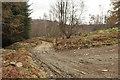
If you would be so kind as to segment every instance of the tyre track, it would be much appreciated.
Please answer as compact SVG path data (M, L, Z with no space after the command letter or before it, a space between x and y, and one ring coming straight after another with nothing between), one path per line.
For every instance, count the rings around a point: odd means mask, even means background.
M97 50L96 51L97 47L96 49L91 49L91 51L87 49L86 50L85 48L86 52L81 50L76 51L79 53L77 54L72 54L72 55L67 52L63 51L62 53L55 52L55 50L53 48L53 44L48 42L44 42L44 40L41 45L39 45L36 47L30 50L30 51L33 55L33 59L38 66L46 73L47 78L103 78L107 77L106 78L109 76L104 76L106 75L102 72L101 73L101 69L103 69L106 67L102 67L99 65L94 64L99 62L97 61L98 62L94 62L97 60L97 57L93 58L93 62L89 61L89 58L94 56L93 52L99 51L103 48L101 48ZM87 52L87 53L89 52L92 54L89 56L83 55ZM106 47L103 49L108 49L108 52L106 53L110 53L109 48L110 47ZM112 73L116 78L117 75L113 73ZM97 52L97 54L99 53L101 57L102 57L101 53ZM107 56L108 58L106 59L108 59L110 54L108 54ZM116 46L111 46L114 47L116 49L117 49ZM111 57L114 57L112 58L116 57L116 55ZM118 60L113 60L114 62ZM73 53L75 52L71 52L69 53ZM84 54L79 54L82 53L83 52ZM105 64L103 65L107 65L109 64ZM105 52L103 51L102 51L103 53ZM109 73L108 71L107 75ZM105 62L104 60L103 63ZM80 53L78 52L80 51ZM83 59L80 59L81 58Z

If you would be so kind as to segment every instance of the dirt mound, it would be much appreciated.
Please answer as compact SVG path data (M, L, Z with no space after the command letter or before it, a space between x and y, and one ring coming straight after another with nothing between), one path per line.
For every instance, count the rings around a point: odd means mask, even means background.
M32 38L21 42L17 42L9 46L5 47L7 49L18 50L20 48L24 48L28 50L32 48L38 46L36 45L42 44L42 40L39 39L41 38Z

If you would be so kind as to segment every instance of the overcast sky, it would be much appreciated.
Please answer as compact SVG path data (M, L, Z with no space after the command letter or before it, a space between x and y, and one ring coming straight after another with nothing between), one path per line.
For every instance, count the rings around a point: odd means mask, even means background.
M32 4L30 8L33 9L33 14L32 12L31 17L34 19L38 19L39 17L43 18L43 14L46 13L48 14L49 12L50 5L51 3L57 1L55 0L30 0L29 3L30 4ZM103 10L104 14L110 9L110 3L111 5L110 0L84 0L87 8L86 17L87 18L89 14L100 14L99 5L102 5L101 9Z

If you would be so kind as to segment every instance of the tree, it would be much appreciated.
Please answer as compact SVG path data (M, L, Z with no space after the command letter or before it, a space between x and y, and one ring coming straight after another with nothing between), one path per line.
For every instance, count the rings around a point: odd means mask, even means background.
M7 46L15 42L22 41L22 40L30 38L30 20L29 16L30 14L28 9L29 5L27 5L27 2L5 2L1 4L3 5L2 12L2 16L3 14L2 19L3 30L2 33L2 44L3 48L5 46Z
M113 7L114 5L113 10L111 10L109 11L110 15L110 17L108 19L108 24L112 25L110 26L118 25L119 27L120 23L120 1L118 0L119 1L115 0L117 1L112 1Z
M54 15L52 16L56 16L56 21L60 22L59 23L59 27L61 32L65 35L67 39L69 39L75 31L73 31L75 27L79 22L79 20L81 17L80 16L82 15L83 11L84 8L79 8L82 10L79 10L78 6L78 5L82 5L80 6L79 7L84 7L83 4L84 3L78 4L78 2L75 3L75 1L69 0L59 0L54 4L56 5L52 5L51 8L50 12Z
M109 17L108 16L107 22L108 26L114 26L117 20L116 21L116 16L112 14L112 11Z
M113 16L117 17L116 18L116 23L114 23L120 26L120 1L119 0L114 2L113 3L114 7Z
M22 5L21 15L25 16L24 17L23 22L24 20L23 25L24 23L23 36L24 39L29 39L31 36L31 32L30 34L31 30L31 18L29 17L31 13L30 11L32 10L29 10L30 5L27 4L27 2L24 2L22 3L23 7Z
M43 19L46 20L48 19L48 17L46 13L43 14Z

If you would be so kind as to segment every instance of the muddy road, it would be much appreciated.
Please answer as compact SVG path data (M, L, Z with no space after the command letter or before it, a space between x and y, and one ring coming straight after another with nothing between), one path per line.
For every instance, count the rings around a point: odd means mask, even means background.
M105 47L96 48L84 49L80 49L64 51L59 51L59 52L54 50L53 47L52 43L45 42L43 41L41 45L39 45L36 47L30 50L30 51L33 55L33 59L36 64L43 70L48 78L117 78L118 76L118 45L107 46Z

